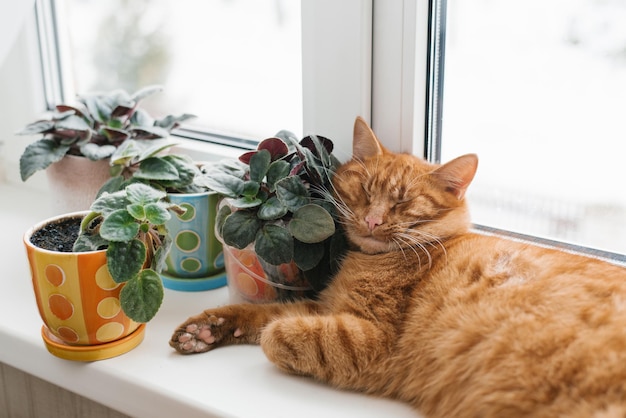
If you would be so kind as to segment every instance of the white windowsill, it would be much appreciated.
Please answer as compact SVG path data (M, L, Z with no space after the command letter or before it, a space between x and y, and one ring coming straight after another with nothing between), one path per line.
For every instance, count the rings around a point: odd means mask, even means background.
M404 404L333 389L308 379L283 374L270 364L258 346L237 346L221 348L207 354L188 356L177 355L168 345L170 334L186 317L198 313L204 309L228 303L227 288L203 292L181 292L166 290L163 306L155 318L147 325L145 339L137 348L119 357L91 363L72 362L53 357L44 347L40 334L42 323L37 310L32 290L22 235L31 225L50 216L46 196L22 186L0 183L0 227L3 232L0 246L4 270L1 278L3 285L0 298L0 361L131 416L156 418L177 416L194 417L326 417L416 417L415 413Z

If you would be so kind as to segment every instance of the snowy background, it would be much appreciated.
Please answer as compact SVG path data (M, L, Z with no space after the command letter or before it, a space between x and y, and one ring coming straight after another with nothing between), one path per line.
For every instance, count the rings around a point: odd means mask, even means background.
M626 253L626 106L626 0L530 0L517 2L501 0L449 0L442 137L444 161L467 152L478 153L480 160L478 173L469 195L474 222L618 252Z

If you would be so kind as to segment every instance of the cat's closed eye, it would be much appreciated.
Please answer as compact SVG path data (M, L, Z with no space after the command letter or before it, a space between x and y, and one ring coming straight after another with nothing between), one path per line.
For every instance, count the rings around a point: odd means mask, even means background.
M369 189L367 185L368 184L361 183L361 187L363 192L362 196L364 197L367 204L373 203L372 202L372 194Z
M415 197L409 196L402 196L396 199L396 204L400 204L409 203L415 200Z

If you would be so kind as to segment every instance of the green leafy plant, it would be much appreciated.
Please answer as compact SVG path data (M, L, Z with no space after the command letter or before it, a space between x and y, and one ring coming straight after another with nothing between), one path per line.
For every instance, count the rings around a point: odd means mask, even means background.
M106 248L107 266L115 283L125 283L120 294L121 307L127 316L137 322L148 322L157 312L163 300L163 288L159 274L163 267L171 242L165 223L171 216L170 211L184 213L183 209L166 201L166 193L144 184L130 184L125 189L112 193L105 193L95 200L90 209L92 211L82 220L80 233L74 245L74 251L92 251Z
M207 190L194 183L194 178L200 174L200 170L194 161L189 156L180 154L162 154L163 151L176 144L159 141L138 141L129 139L116 149L110 159L112 177L104 184L98 193L99 195L106 191L110 193L123 189L128 185L134 183L143 183L164 191L172 193L195 193Z
M330 269L331 260L337 260L329 254L340 246L335 245L339 238L334 213L334 207L326 198L333 172L340 163L332 154L333 144L329 139L319 136L308 136L298 142L292 133L282 130L275 137L266 139L259 144L256 150L243 154L238 161L229 160L205 168L206 172L197 178L196 182L227 197L228 204L221 206L217 216L218 231L226 244L241 250L253 243L256 254L266 263L277 265L294 261L302 271L316 273L310 275L313 279L327 276Z
M27 146L20 159L20 172L23 182L37 171L45 169L51 164L60 160L66 155L84 156L92 160L100 160L110 157L120 145L129 139L142 140L150 140L168 137L171 131L184 121L195 116L187 114L176 116L168 115L160 119L154 119L144 110L138 107L139 101L163 89L158 86L149 86L131 95L122 90L116 90L111 92L81 95L77 97L77 103L72 105L64 104L57 105L48 118L36 121L26 126L18 135L31 135L42 134L42 138Z

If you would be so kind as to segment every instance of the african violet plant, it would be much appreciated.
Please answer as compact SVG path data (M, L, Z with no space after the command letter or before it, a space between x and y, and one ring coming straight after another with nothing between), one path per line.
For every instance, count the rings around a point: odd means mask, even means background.
M245 153L236 161L225 161L213 166L205 167L206 172L197 178L196 182L228 198L228 205L222 205L217 216L217 228L225 244L242 250L253 243L256 254L266 263L277 265L294 261L303 272L315 271L311 278L320 280L331 271L330 263L336 258L329 255L337 247L336 223L334 217L334 208L325 197L330 189L331 177L339 162L332 154L333 144L329 139L319 136L308 136L299 142L291 132L281 131L275 137L266 139L259 144L257 150Z
M139 141L128 139L110 156L111 173L112 177L103 185L98 194L120 190L130 184L139 182L170 193L197 193L207 190L194 183L195 177L201 173L196 163L189 156L180 154L162 154L162 152L175 144L169 142L165 143L161 141Z
M45 169L51 164L60 160L66 155L84 156L92 160L100 160L110 157L118 147L128 139L149 140L168 137L171 131L184 121L195 116L187 114L178 116L168 115L161 119L154 119L144 110L138 107L139 101L163 89L159 86L148 86L131 95L120 89L111 92L81 95L77 97L77 103L73 105L61 104L57 106L49 118L33 122L16 134L21 135L43 134L42 138L27 146L20 159L20 172L22 180L26 180L37 171Z
M163 300L163 288L159 274L164 264L171 242L165 223L171 216L170 211L184 213L183 209L166 201L166 193L144 184L130 184L125 189L112 193L105 193L95 200L90 209L92 211L82 220L80 233L74 245L74 252L92 251L106 248L107 266L115 283L126 283L119 295L121 308L128 317L137 322L147 322L154 317Z

